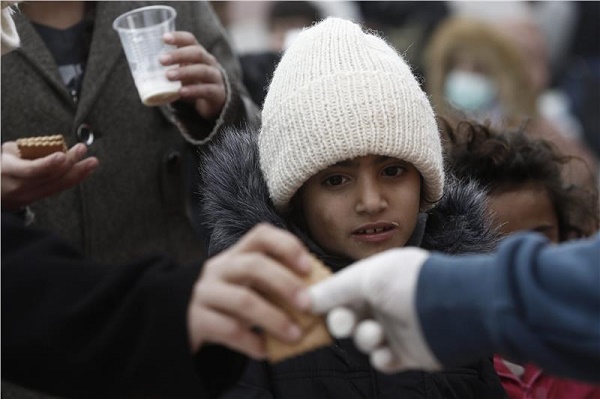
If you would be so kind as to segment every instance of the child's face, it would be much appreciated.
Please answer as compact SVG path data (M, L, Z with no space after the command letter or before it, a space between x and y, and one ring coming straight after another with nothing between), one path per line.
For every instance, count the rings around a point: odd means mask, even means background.
M305 220L312 238L322 247L329 252L356 260L364 258L387 249L405 246L416 225L420 202L421 183L420 174L414 166L395 158L372 155L368 155L339 163L326 169L311 177L302 187L300 199Z
M508 235L520 231L536 231L547 236L551 241L555 243L559 242L559 222L551 200L547 190L533 183L529 183L521 186L517 186L512 189L503 191L489 196L488 202L488 206L491 211L493 216L492 220L501 233Z

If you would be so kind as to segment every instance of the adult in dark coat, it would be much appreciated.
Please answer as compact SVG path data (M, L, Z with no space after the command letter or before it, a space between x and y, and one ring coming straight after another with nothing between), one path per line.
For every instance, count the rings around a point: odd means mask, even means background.
M163 251L181 261L199 259L205 252L190 222L189 203L197 201L197 191L191 189L195 175L198 147L221 133L223 127L239 124L257 119L257 112L241 83L240 67L226 39L224 31L207 2L174 2L169 4L177 10L176 30L191 32L208 53L215 57L226 89L226 99L223 108L214 118L206 119L200 116L192 104L179 101L163 107L146 107L141 103L117 34L112 28L113 19L125 11L155 3L153 2L87 2L82 36L89 35L89 53L85 59L85 69L79 93L71 93L61 78L56 61L38 31L49 27L34 26L23 13L14 16L22 47L2 57L2 142L13 141L20 137L53 134L63 134L69 147L80 141L88 144L88 154L97 158L101 164L92 175L76 187L31 205L35 224L55 231L93 259L101 261L121 261L152 252ZM35 5L26 3L20 6L24 10Z
M209 261L200 275L200 261L182 265L166 257L147 257L119 265L109 265L91 261L63 240L40 229L25 226L13 213L2 212L2 343L3 379L53 394L76 398L137 397L199 398L214 397L240 375L245 358L214 344L223 345L250 356L260 355L264 350L256 333L250 326L259 325L284 340L293 340L285 333L286 319L283 313L267 303L249 288L236 287L236 277L255 284L264 292L290 300L291 294L303 288L302 280L291 272L304 270L297 260L308 256L298 240L290 234L271 227L256 229L232 248ZM3 397L36 397L32 394L14 390L13 384L2 390ZM260 264L270 273L258 275L249 259ZM226 307L236 295L246 306Z
M251 361L240 382L222 397L227 398L366 398L500 398L505 396L490 359L481 359L478 363L437 373L410 372L397 375L380 374L370 367L368 358L359 352L350 340L337 340L334 345L273 365L263 362ZM206 192L203 216L211 231L210 254L215 254L229 247L256 224L265 221L293 232L301 238L305 245L335 272L348 265L350 260L332 256L319 247L302 229L276 211L269 198L268 190L259 166L256 136L244 133L226 135L212 146L203 168L204 186L212 188ZM432 209L419 215L417 226L407 245L454 254L488 251L495 246L495 235L485 220L484 193L472 184L465 184L449 179L443 199Z
M22 221L11 213L2 212L2 337L3 379L51 393L74 397L99 397L158 395L173 397L206 397L210 393L215 394L234 381L244 365L243 356L219 347L204 349L195 359L191 354L186 331L186 311L191 292L200 268L200 262L182 266L169 259L156 257L138 260L135 264L110 266L91 261L56 236L31 227L24 227ZM16 395L10 390L2 394Z

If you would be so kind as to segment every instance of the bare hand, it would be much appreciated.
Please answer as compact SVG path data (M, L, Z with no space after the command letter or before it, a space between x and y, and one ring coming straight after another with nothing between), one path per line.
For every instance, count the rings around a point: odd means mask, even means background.
M218 343L258 359L265 358L265 346L262 335L256 331L255 326L286 342L293 342L301 337L302 331L282 310L266 300L262 294L276 297L286 301L296 308L300 308L298 295L305 287L304 283L297 273L306 274L311 268L311 259L306 250L297 238L289 233L268 225L259 225L246 234L238 243L222 253L208 260L205 264L201 275L195 285L188 311L188 325L191 349L194 353L205 343Z
M178 49L161 56L160 61L163 65L170 65L179 64L178 68L171 69L167 73L167 78L172 81L180 80L182 84L180 91L181 98L193 102L198 113L203 117L210 120L216 118L222 110L226 101L226 90L217 59L200 45L193 34L189 32L178 31L165 34L163 38L166 44L176 45Z
M1 175L2 179L1 190L2 209L11 210L18 210L32 203L76 185L86 178L98 165L98 160L94 157L87 158L82 160L87 151L87 147L81 143L74 146L65 153L59 152L34 160L20 159L16 142L12 141L2 144L1 167Z

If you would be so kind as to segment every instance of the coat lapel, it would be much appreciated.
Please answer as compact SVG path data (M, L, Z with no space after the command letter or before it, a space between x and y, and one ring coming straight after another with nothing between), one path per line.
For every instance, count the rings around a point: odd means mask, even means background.
M68 103L75 105L66 87L63 83L58 70L55 60L42 39L33 26L28 20L25 15L19 13L14 15L15 22L21 39L21 47L17 50L40 74L64 99Z
M112 1L108 2L100 1L96 3L94 30L83 83L81 97L78 107L76 119L81 122L93 107L99 93L119 58L125 57L118 35L112 28L113 20L122 13L134 8L143 6L130 2Z
M98 1L96 4L94 26L91 45L86 67L79 103L76 105L67 89L63 83L52 55L43 41L25 15L19 14L14 16L21 39L21 47L19 51L27 61L31 63L49 83L53 88L57 90L64 99L77 108L75 124L81 123L92 109L101 90L118 60L125 56L117 33L112 28L113 20L124 12L151 4L150 2L137 1L133 2L123 1Z

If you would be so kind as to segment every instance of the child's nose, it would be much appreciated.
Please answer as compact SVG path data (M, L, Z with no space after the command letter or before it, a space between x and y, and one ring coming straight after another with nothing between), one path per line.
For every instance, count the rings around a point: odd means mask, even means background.
M384 194L377 183L369 180L361 181L357 186L357 190L358 190L355 209L357 213L362 213L375 214L380 212L387 207L387 202Z

